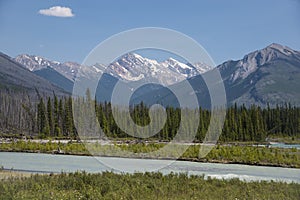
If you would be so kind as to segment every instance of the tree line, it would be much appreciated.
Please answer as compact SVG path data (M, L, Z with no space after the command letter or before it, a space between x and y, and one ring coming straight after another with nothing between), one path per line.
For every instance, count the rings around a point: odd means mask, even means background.
M0 129L3 134L11 134L11 133L43 138L48 137L78 138L73 118L72 104L74 100L70 97L57 98L57 96L45 98L41 97L35 101L23 95L18 96L0 93ZM281 137L294 137L296 138L300 136L300 108L290 104L280 105L273 107L268 106L264 108L254 105L247 107L243 105L239 106L236 104L226 110L226 116L220 140L225 142L234 141L263 141L271 135ZM119 128L114 119L111 103L107 102L99 103L94 102L96 114L99 124L106 136L116 138L124 138L129 137L124 131ZM196 110L183 110L179 108L170 107L166 107L167 120L161 131L152 137L154 139L165 140L169 140L175 137L179 129L181 118L181 112L186 112L191 114L191 119ZM182 127L184 132L190 132L193 128L197 127L196 141L203 141L210 123L211 111L199 108L199 124L192 124L192 120ZM144 126L150 123L149 111L149 107L142 102L141 103L130 107L130 116L135 123L141 126ZM80 99L74 101L81 101L83 104L92 100ZM160 118L160 112L154 112L154 117ZM122 109L116 112L122 116ZM123 124L127 124L127 119L125 116Z

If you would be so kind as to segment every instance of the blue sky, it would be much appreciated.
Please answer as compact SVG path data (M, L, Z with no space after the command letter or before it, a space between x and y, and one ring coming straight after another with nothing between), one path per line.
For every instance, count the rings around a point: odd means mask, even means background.
M119 1L113 0L102 1L96 0L83 1L69 0L0 0L0 39L1 51L11 56L15 56L22 53L40 55L53 60L82 62L86 55L99 43L110 36L129 29L143 27L162 27L177 30L191 37L201 44L208 52L216 63L219 64L227 60L241 58L247 53L264 47L274 42L285 45L300 51L300 0L253 0L249 1L231 0L227 1L217 0L202 1L196 0L187 1L155 0L150 1L138 0ZM39 10L49 8L54 6L64 6L72 9L73 17L56 17L39 14ZM153 58L156 54L148 55Z

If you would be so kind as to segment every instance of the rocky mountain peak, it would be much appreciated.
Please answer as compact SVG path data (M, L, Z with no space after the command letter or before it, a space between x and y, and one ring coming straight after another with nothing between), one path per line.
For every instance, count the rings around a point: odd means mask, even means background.
M231 79L232 83L233 82L238 79L243 79L258 69L259 67L278 59L286 59L291 56L295 56L299 58L300 58L300 53L286 46L280 45L281 44L272 43L272 44L263 49L252 52L248 54L241 60L239 60L236 66L236 71L232 74Z
M160 84L167 85L173 84L180 81L193 76L203 73L209 70L210 68L206 66L198 64L192 65L186 64L179 61L173 58L170 58L162 62L144 57L135 53L127 53L119 58L108 66L106 70L102 64L96 64L92 66L81 66L80 64L73 62L68 62L60 63L55 61L51 61L42 57L38 56L32 56L24 54L19 56L14 59L20 63L31 71L35 71L43 69L49 67L55 70L70 80L74 81L78 73L82 68L80 76L84 75L88 75L94 72L99 73L99 72L103 73L104 71L109 74L124 81L138 81L142 79L151 80L157 80Z
M197 64L197 68L191 65L186 64L179 61L173 58L169 58L165 61L159 62L156 60L143 57L135 53L130 53L123 56L116 61L110 64L108 70L110 74L125 81L137 81L142 79L157 80L160 84L167 85L173 84L177 82L181 81L185 79L199 74L205 72L211 68L204 67L206 68L201 68L201 66ZM199 67L201 70L196 71Z

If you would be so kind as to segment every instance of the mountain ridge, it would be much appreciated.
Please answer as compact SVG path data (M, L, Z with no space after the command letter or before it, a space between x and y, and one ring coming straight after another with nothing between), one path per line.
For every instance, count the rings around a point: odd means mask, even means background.
M43 57L34 55L22 54L17 56L15 60L24 66L31 71L35 71L47 68L48 67L52 68L67 78L74 82L78 73L83 67L92 69L97 72L107 73L121 80L126 81L137 81L143 79L154 79L160 83L164 85L170 85L176 82L181 81L187 78L203 73L211 68L207 65L200 63L196 63L195 66L191 64L187 64L180 62L175 59L171 58L164 60L166 61L161 62L141 56L135 53L129 53L122 56L118 59L110 64L109 64L107 68L101 63L96 63L91 66L83 66L77 63L73 62L66 62L62 63L55 61L51 61Z
M13 59L4 53L0 53L0 89L3 92L26 92L31 94L35 94L38 92L39 94L52 95L54 93L59 96L70 95L66 91L52 84L47 80L31 72Z
M256 104L263 106L280 104L288 102L294 105L300 106L300 52L278 44L274 43L264 48L249 53L239 60L230 60L223 63L212 70L219 70L220 73L223 80L223 83L225 87L228 105L233 105L234 103L247 105ZM208 89L201 75L199 75L188 79L202 107L210 108L211 107L209 96ZM134 104L140 101L144 101L149 104L152 104L156 102L170 102L171 105L175 104L174 96L170 93L166 93L164 89L160 89L155 91L150 91L133 100ZM170 86L180 90L181 84ZM183 96L187 97L191 94L187 92L182 92ZM209 71L205 73L211 73Z
M211 70L219 70L226 90L227 100L230 105L234 103L250 105L253 104L265 105L269 103L273 105L284 102L290 102L300 106L300 84L298 83L300 79L300 52L279 44L273 43L266 47L249 53L239 60L229 60L219 65ZM182 80L187 79L194 89L199 101L205 102L206 107L209 107L209 100L203 98L203 96L209 96L205 83L199 74L194 74L190 71L196 66L189 64L185 64L171 58L161 62L143 57L137 54L128 53L122 56L112 63L108 69L104 71L105 67L100 64L96 64L90 67L77 65L71 62L69 64L78 68L80 66L81 76L85 77L105 72L111 76L105 76L106 88L114 89L108 83L114 83L118 80L124 81L124 85L128 81L140 81L146 79L151 75L155 78L160 75L162 79L156 81L164 86L176 88ZM162 97L172 101L173 97L169 98L167 93L161 91L155 87L151 87L144 91L139 91L140 97L136 96L132 99L141 100L148 98L153 102L162 102ZM157 73L158 67L161 71L168 70L167 76L161 75L162 73ZM33 57L36 63L44 64L42 61ZM181 73L181 79L171 73ZM54 62L56 66L62 63ZM173 78L169 83L168 77ZM206 68L204 73L209 73ZM118 75L113 73L118 71ZM110 92L103 92L108 94Z

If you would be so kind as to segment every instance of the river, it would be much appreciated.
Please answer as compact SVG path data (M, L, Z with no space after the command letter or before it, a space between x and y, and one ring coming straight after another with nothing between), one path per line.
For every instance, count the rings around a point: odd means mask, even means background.
M269 147L278 148L291 148L300 149L300 144L290 144L282 143L272 142L269 146Z
M240 180L251 181L271 180L275 181L294 182L300 183L300 169L296 169L276 167L248 166L247 165L231 164L202 163L183 161L176 161L169 165L170 161L165 160L143 159L115 158L116 157L101 157L101 161L104 163L112 163L115 165L122 166L123 169L128 172L145 172L150 166L154 168L157 166L163 166L165 163L165 167L159 170L162 174L167 174L172 172L179 173L186 173L196 175L205 175L205 177L222 178L226 179L233 178L239 178ZM10 169L33 172L36 173L47 173L52 172L57 173L62 172L67 172L84 171L93 173L107 171L112 171L119 172L108 167L102 164L96 159L93 157L85 156L63 155L58 155L34 153L0 152L0 166L2 166L6 169Z

